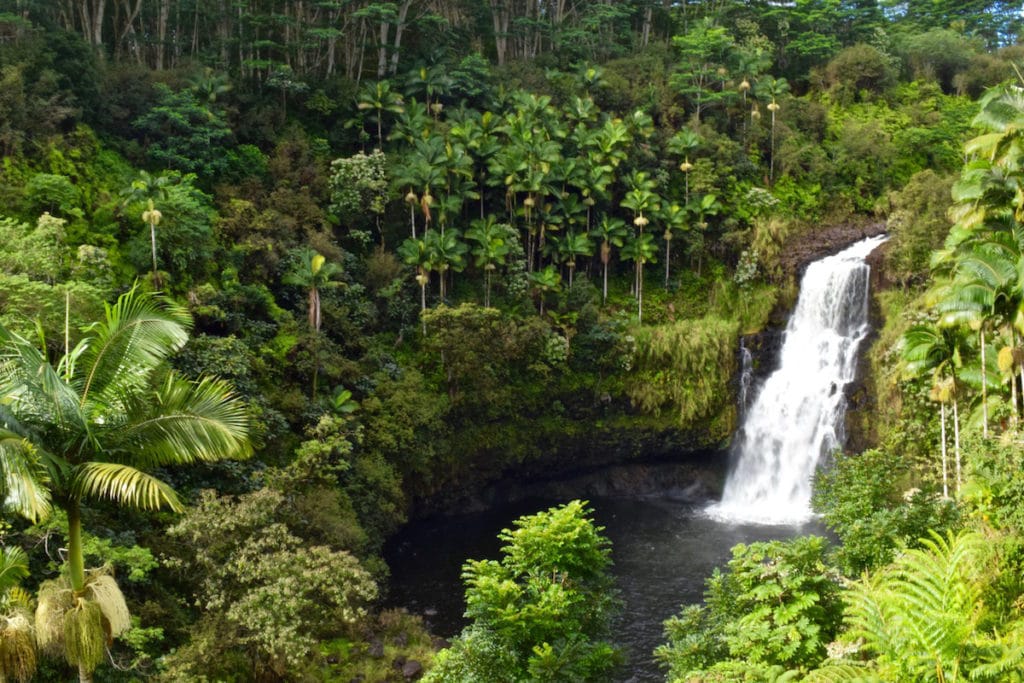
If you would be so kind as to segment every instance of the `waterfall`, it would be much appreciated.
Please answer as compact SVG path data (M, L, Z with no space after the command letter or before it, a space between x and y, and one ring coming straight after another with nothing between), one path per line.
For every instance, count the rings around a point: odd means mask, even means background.
M753 362L752 355L741 337L740 341L741 363L741 370L738 391L738 403L739 413L741 416L745 415L748 406L749 394L753 378Z
M728 477L721 502L708 509L711 515L728 520L761 523L797 523L810 517L811 480L820 459L844 444L845 386L854 379L858 347L867 333L869 268L864 259L887 238L880 236L860 241L840 253L811 263L802 279L799 300L785 332L778 369L767 378L745 416L734 441L732 457L734 466Z

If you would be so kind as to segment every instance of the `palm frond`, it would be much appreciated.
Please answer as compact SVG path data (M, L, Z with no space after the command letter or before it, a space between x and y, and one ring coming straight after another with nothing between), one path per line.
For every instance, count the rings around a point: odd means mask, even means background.
M8 546L0 549L0 595L6 594L18 585L20 581L28 576L29 572L28 558L23 550L17 546Z
M153 476L125 464L98 462L91 461L77 466L73 472L71 483L71 494L78 499L92 498L105 499L124 505L146 510L155 510L165 506L180 512L183 508L177 495L169 485Z
M52 510L48 485L51 478L44 460L33 443L19 435L3 427L0 422L0 490L3 506L16 512L32 522L36 522L46 518Z
M0 325L0 407L8 406L3 416L5 423L16 412L25 424L55 426L60 429L75 428L81 424L78 395L51 366L43 352L26 339L10 332Z
M121 634L131 627L130 614L123 594L112 576L104 571L97 571L87 578L86 589L89 598L99 606L107 625L109 639Z
M191 322L185 309L168 301L134 288L119 298L116 304L106 306L106 319L90 327L92 334L77 364L84 369L78 380L81 404L85 404L91 395L123 395L127 387L144 385L153 370L171 354L186 343Z
M138 419L119 428L109 451L112 459L124 458L140 467L148 467L232 458L245 458L252 452L248 439L248 415L243 401L233 393L229 384L219 379L205 378L196 384L170 373L155 397L150 397L145 405L136 406Z

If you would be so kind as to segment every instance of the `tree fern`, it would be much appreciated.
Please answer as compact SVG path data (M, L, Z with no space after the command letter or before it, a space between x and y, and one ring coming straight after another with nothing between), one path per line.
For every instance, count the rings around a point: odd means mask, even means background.
M1005 681L1020 680L1008 675L1024 661L1024 629L1014 628L1006 636L983 629L984 608L982 597L984 586L983 570L989 558L984 539L974 531L944 536L933 533L931 538L922 540L922 548L906 551L892 564L874 577L866 577L850 590L846 620L849 638L863 640L863 651L875 654L879 670L891 671L896 680L951 683L958 680ZM816 680L850 680L845 678L819 678L838 665L815 672Z

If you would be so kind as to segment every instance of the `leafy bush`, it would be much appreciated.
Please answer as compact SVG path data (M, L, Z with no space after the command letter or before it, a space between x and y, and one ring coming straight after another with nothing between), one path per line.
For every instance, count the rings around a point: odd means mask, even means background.
M188 575L200 577L196 604L203 612L187 645L168 658L169 680L193 679L199 674L228 677L246 675L252 680L268 675L296 677L317 663L313 657L318 642L345 633L366 615L365 605L377 596L377 588L370 576L350 553L325 546L308 546L278 519L285 502L284 495L266 488L235 500L206 491L199 505L168 531L170 538L185 542L168 564Z
M504 542L501 560L469 560L462 570L466 585L467 617L474 620L446 651L439 653L436 665L424 681L439 683L518 680L575 682L604 680L618 658L613 648L604 640L615 603L608 568L611 562L609 544L591 518L584 502L576 501L516 520L514 529L504 529L498 537Z
M825 522L839 537L842 543L835 553L836 562L846 575L855 576L891 562L899 549L907 546L914 547L929 529L942 530L957 527L958 510L951 501L943 500L933 488L916 481L909 462L902 456L878 450L869 450L859 455L837 454L833 468L819 472L815 479L812 504L815 511L822 515Z
M656 650L656 657L669 668L669 680L768 680L763 678L748 678L752 673L814 667L825 658L827 645L838 633L843 605L838 578L825 562L826 541L821 537L809 536L787 541L776 541L735 546L726 571L717 571L706 581L705 606L685 606L680 615L665 622L665 629L669 642Z

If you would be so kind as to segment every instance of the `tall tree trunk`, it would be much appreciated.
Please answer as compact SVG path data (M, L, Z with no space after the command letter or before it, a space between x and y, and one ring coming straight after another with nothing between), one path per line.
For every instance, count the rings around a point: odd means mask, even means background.
M485 308L490 308L491 275L493 271L489 270L485 270Z
M378 62L377 69L377 80L383 79L387 72L387 53L389 29L389 23L381 20L379 28Z
M941 427L940 431L941 437L942 480L943 484L943 497L948 499L948 470L947 457L946 434L946 416L945 403L940 401L940 413Z
M643 276L643 260L639 258L638 263L637 288L638 314L638 323L642 323L642 298Z
M601 285L601 305L608 303L608 263L611 259L611 245L606 242L601 242L601 265L604 266L603 282Z
M153 283L155 288L159 290L161 287L161 280L158 269L155 230L156 222L150 219L151 241L153 277Z
M496 56L498 65L503 66L506 62L507 58L508 38L508 33L510 17L510 10L507 4L510 0L490 0L490 4L492 15L492 22L495 39Z
M413 0L405 0L400 7L398 17L393 45L393 51L391 56L390 73L393 77L397 72L399 63L400 51L403 33L406 23L407 14Z
M988 420L987 391L987 373L984 324L983 322L980 331L980 342L981 350L980 355L982 370L982 397L983 419L983 438L988 439Z
M92 683L93 679L92 672L80 664L78 667L79 679L79 683Z
M1017 400L1017 389L1016 378L1011 370L1010 376L1011 394L1011 424L1014 429L1016 429L1018 425Z
M160 71L164 69L164 59L165 43L167 35L167 27L170 8L169 4L170 0L160 0L158 13L157 36L157 41L155 59L155 70Z
M646 47L649 43L650 34L652 26L652 8L649 4L644 10L643 21L640 44L642 48Z
M90 31L91 35L90 38L93 45L102 52L103 44L103 34L104 16L107 4L107 0L92 0L92 25Z
M65 505L68 522L68 564L69 578L72 589L76 595L80 595L84 590L85 579L84 574L84 556L82 544L80 506L76 500L70 500Z
M670 276L670 267L669 263L670 255L670 250L671 238L666 239L665 262L665 289L667 290L669 286Z
M420 283L421 287L421 311L422 331L425 336L426 330L425 313L427 309L426 300L426 281L425 274L421 272L422 278Z
M961 483L961 456L959 432L958 403L954 394L953 403L954 437L955 455L956 481L956 493L959 498Z

